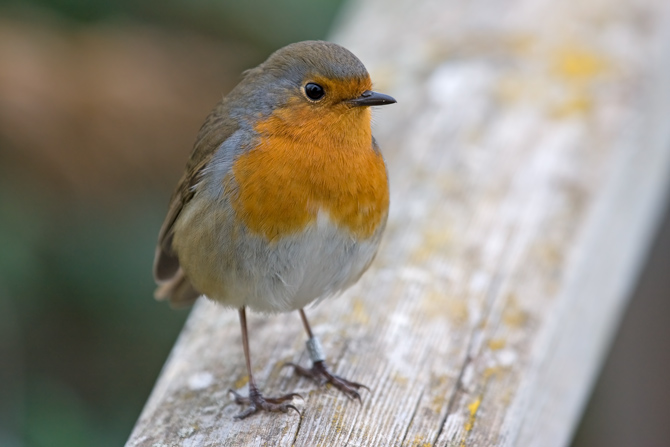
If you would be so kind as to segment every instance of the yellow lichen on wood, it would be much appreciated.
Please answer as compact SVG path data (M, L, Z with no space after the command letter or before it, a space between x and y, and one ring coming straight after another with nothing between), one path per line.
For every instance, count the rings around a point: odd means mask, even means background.
M572 44L562 47L556 51L552 65L552 72L568 84L567 89L566 99L552 110L552 115L556 118L564 118L576 114L582 114L590 112L594 106L593 94L589 91L589 84L595 78L602 75L611 70L611 63L603 56L591 50L577 44Z
M490 350L495 351L499 350L505 347L506 343L507 342L503 339L492 339L488 341L488 346Z
M248 382L248 377L249 376L245 375L241 377L235 382L235 389L239 389L238 390L245 386Z
M558 50L555 58L554 69L557 74L565 78L575 80L590 79L605 72L609 69L610 65L605 58L583 47L573 44L564 47Z
M519 328L525 325L528 319L528 314L524 310L520 308L515 295L512 292L508 297L507 302L503 311L502 319L505 324L512 327Z
M587 113L592 109L593 103L592 99L583 92L580 93L568 98L565 102L558 105L552 112L552 116L555 118L563 118L577 114Z
M476 419L476 415L479 407L481 403L481 397L479 397L474 401L468 405L468 409L470 413L468 420L465 425L464 429L469 432L473 427Z
M474 401L470 403L467 407L469 411L469 415L464 427L465 432L459 446L463 447L467 446L466 445L466 439L469 432L473 429L476 419L477 412L480 406L481 402L481 396Z
M489 367L485 369L482 375L485 379L489 379L493 376L503 371L503 367L499 366L495 366L493 367Z
M417 436L412 440L411 447L432 447L433 445L432 443L426 442L425 442L424 438L420 437Z

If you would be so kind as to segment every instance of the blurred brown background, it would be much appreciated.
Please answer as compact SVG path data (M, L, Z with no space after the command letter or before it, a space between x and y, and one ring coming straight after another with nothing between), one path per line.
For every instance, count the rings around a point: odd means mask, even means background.
M236 83L242 71L262 61L271 51L292 41L326 37L341 0L243 1L187 1L35 0L0 2L0 446L118 446L125 442L186 316L152 300L151 264L156 235L167 207L169 195L180 174L200 125L213 105ZM670 445L670 387L664 384L670 364L670 325L670 224L656 241L630 309L574 445L579 446Z

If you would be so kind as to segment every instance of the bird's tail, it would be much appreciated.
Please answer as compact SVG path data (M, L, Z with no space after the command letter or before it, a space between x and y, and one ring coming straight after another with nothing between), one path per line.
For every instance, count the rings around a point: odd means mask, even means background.
M192 305L201 294L193 287L181 268L168 280L159 284L154 293L155 300L169 300L170 306L173 308L182 308Z

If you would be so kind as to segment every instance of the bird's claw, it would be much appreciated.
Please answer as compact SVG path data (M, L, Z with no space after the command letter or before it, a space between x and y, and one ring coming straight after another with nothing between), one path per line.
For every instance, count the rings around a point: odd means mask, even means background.
M300 411L294 406L285 402L292 401L295 397L302 398L302 396L296 393L292 393L273 398L265 398L256 388L250 388L248 397L243 396L231 389L228 390L234 397L236 403L240 405L250 405L246 410L234 416L237 419L243 419L260 411L277 412L287 413L290 409L301 415Z
M361 401L361 397L358 390L362 388L371 391L368 387L362 384L345 379L330 373L322 360L317 362L314 362L312 368L306 368L291 362L285 363L284 366L289 366L293 367L297 374L311 379L321 386L329 383L344 393L349 398Z

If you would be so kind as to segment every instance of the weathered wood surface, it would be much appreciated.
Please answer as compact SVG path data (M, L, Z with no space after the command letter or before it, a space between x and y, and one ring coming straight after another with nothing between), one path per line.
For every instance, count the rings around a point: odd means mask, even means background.
M346 294L307 311L336 373L371 386L359 405L332 389L320 389L281 366L288 361L309 364L304 349L305 336L297 313L266 318L250 316L252 363L259 384L268 395L298 390L305 397L300 418L295 414L261 414L242 421L232 420L238 410L226 390L245 388L246 378L237 314L200 300L190 317L129 440L127 446L212 446L216 445L285 446L492 446L564 446L569 440L649 244L663 204L670 177L670 2L659 0L470 1L368 1L351 3L334 38L354 51L370 69L378 89L396 96L399 105L378 111L376 135L386 155L391 178L392 208L384 244L371 270Z

